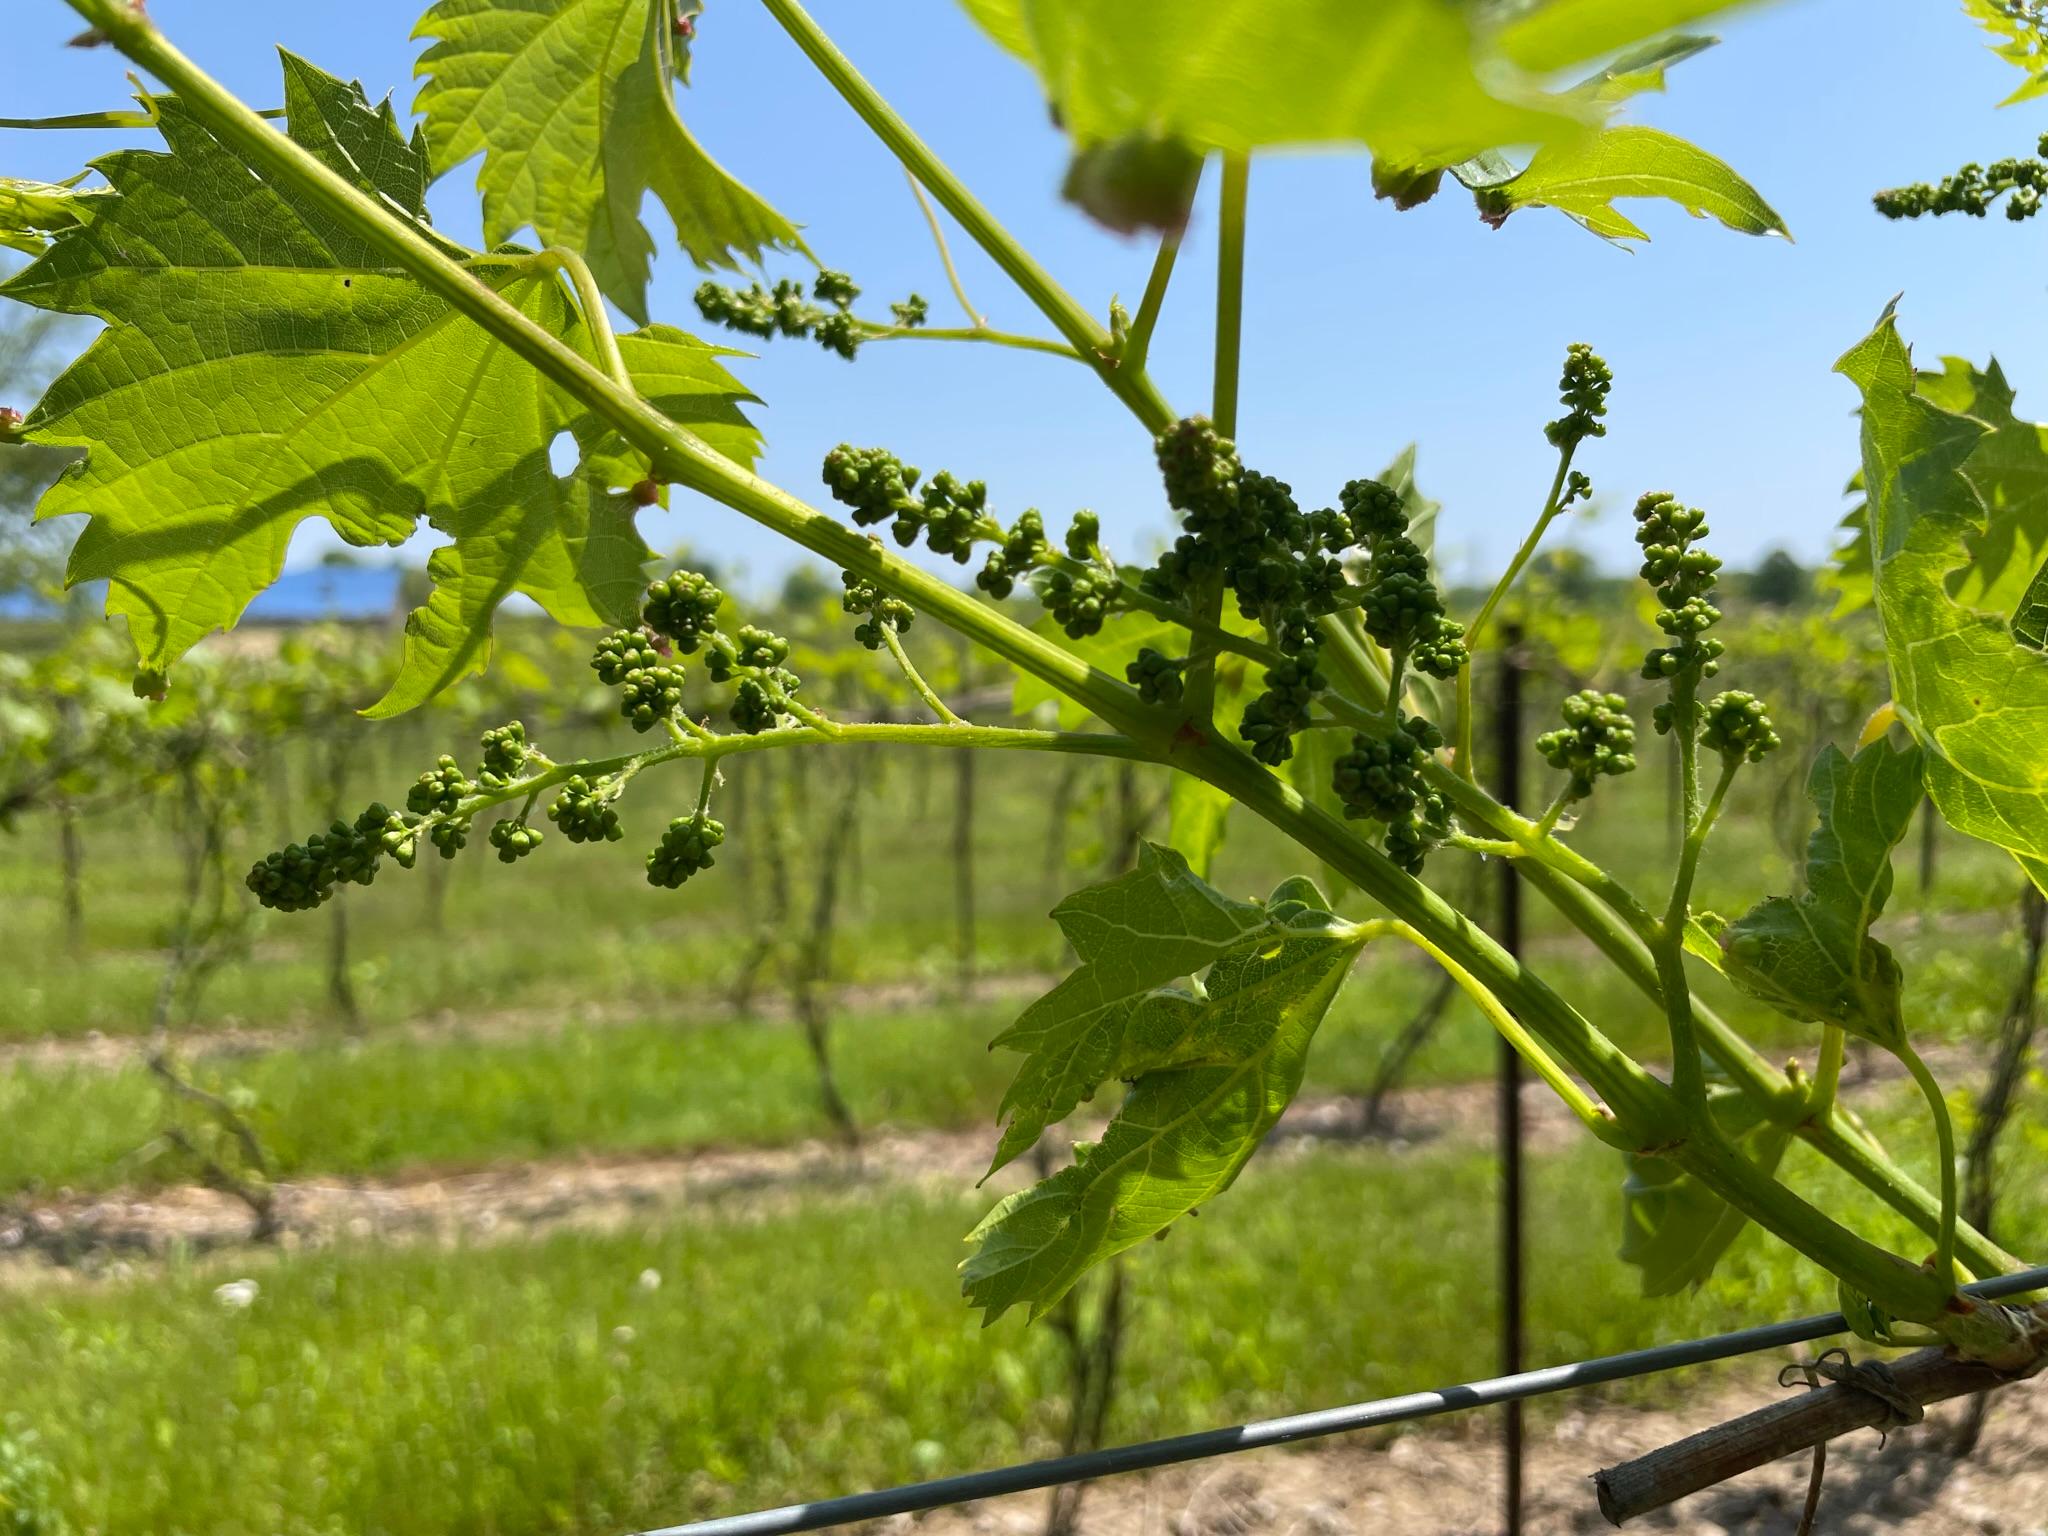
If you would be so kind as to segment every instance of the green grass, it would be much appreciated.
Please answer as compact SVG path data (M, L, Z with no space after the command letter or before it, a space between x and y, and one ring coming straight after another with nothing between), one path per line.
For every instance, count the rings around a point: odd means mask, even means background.
M173 1268L168 1277L38 1288L0 1298L0 1371L15 1424L33 1428L58 1471L62 1507L81 1528L105 1532L205 1530L223 1536L624 1530L1046 1453L1057 1429L1058 1337L1012 1318L985 1332L960 1303L950 1265L976 1205L895 1191L866 1202L795 1206L764 1217L724 1206L658 1229L452 1250L361 1248ZM1111 1436L1130 1439L1488 1375L1495 1350L1489 1160L1453 1149L1406 1155L1328 1149L1255 1163L1240 1189L1132 1256L1132 1334ZM1642 1302L1612 1252L1620 1170L1613 1155L1584 1147L1533 1165L1531 1358L1544 1363L1827 1308L1829 1286L1775 1244L1745 1236L1704 1291L1676 1302ZM246 1312L222 1309L209 1292L240 1272L257 1278L262 1294ZM2041 1230L2041 1184L2015 1177L2014 1230ZM1761 1363L1744 1370L1766 1396Z
M317 1034L304 1043L253 1053L202 1050L192 1063L195 1081L244 1103L280 1177L370 1175L562 1154L679 1151L719 1144L771 1145L829 1133L802 1035L785 1021L694 1018L680 1003L673 1013L603 1025L547 1024L545 1010L531 1010L520 1032L448 1030L423 1039L384 1031L359 1039ZM133 1154L153 1142L165 1111L164 1095L139 1063L115 1070L16 1063L0 1067L0 1189L96 1189L188 1179L193 1171L176 1160L140 1161ZM936 1005L913 1010L849 1012L834 1024L834 1052L843 1089L862 1123L903 1128L991 1126L1015 1059L985 1047L1021 1004ZM1431 975L1410 951L1391 944L1364 959L1319 1034L1306 1091L1357 1093L1373 1081L1383 1053L1430 989ZM1909 934L1905 942L1913 1017L1927 1021L1920 1039L1981 1039L1994 1024L2016 962L2005 934ZM1553 949L1537 956L1573 1000L1623 1047L1651 1059L1663 1053L1665 1027L1656 1012L1616 974ZM1476 1011L1459 998L1404 1077L1410 1084L1472 1080L1492 1070L1495 1039ZM1757 1044L1774 1054L1812 1048L1811 1031L1738 998L1724 986L1709 989Z

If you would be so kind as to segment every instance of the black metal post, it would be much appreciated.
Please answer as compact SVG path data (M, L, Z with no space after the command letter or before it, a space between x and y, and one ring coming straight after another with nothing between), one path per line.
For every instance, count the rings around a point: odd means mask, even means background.
M1497 1137L1501 1167L1499 1246L1501 1326L1500 1370L1504 1376L1523 1370L1525 1307L1524 1293L1522 1063L1515 1049L1503 1038L1498 1041ZM1521 630L1513 624L1503 626L1496 720L1499 794L1502 804L1515 808L1521 800ZM1507 1536L1521 1536L1524 1427L1522 1404L1516 1399L1505 1404L1503 1451L1503 1528ZM1520 957L1521 912L1519 879L1512 860L1499 860L1499 942L1510 955Z

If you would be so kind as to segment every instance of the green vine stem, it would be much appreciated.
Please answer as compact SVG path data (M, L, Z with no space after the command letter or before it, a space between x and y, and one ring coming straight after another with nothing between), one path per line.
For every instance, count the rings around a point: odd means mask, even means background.
M1212 742L1181 755L1182 765L1225 792L1350 879L1365 895L1395 913L1467 970L1605 1100L1627 1145L1668 1158L1802 1254L1855 1285L1902 1319L1933 1324L1942 1321L1950 1289L1925 1271L1869 1243L1758 1168L1717 1135L1694 1134L1673 1090L1646 1072L1470 920L1350 834L1344 826L1237 750Z
M1219 435L1230 440L1237 437L1241 373L1244 287L1250 164L1248 155L1234 151L1223 156L1219 241L1212 417Z
M894 625L885 623L879 625L883 639L892 657L913 689L926 704L947 726L961 726L967 723L947 705L944 700L931 686L911 660Z
M1669 902L1653 947L1658 963L1672 1052L1672 1084L1677 1095L1702 1128L1712 1125L1707 1113L1703 1058L1694 1021L1690 989L1684 962L1690 896L1704 848L1741 761L1739 753L1726 756L1710 799L1703 808L1697 806L1697 745L1691 727L1693 685L1685 678L1673 691L1674 732L1685 770L1687 831L1674 877Z
M1236 434L1239 395L1249 176L1249 157L1241 153L1224 156L1217 270L1212 417L1219 435L1232 439ZM1193 615L1203 629L1191 647L1185 673L1184 705L1187 719L1199 729L1212 729L1217 647L1205 634L1221 629L1225 582L1220 572L1210 577L1192 598Z
M1645 907L1613 878L1554 841L1533 847L1527 824L1445 763L1433 762L1424 769L1432 785L1451 798L1462 817L1501 833L1524 850L1520 876L1599 949L1624 977L1660 1009L1664 1006L1664 983L1650 948L1658 926ZM1745 1093L1872 1193L1932 1237L1940 1230L1940 1208L1937 1197L1884 1153L1839 1102L1818 1111L1745 1039L1695 996L1692 1003L1693 1021L1705 1049ZM1322 622L1326 657L1355 690L1375 717L1385 686L1371 657L1334 615ZM1957 1223L1958 1244L1977 1273L1995 1273L2025 1267L2022 1261L1968 1224Z
M979 744L1085 751L1174 763L1215 785L1335 868L1452 957L1603 1098L1637 1146L1654 1146L1784 1240L1906 1321L1941 1321L1948 1285L1873 1246L1770 1178L1714 1137L1683 1137L1674 1147L1661 1140L1684 1120L1671 1093L1464 916L1233 746L1211 739L1194 745L1169 739L1170 728L1125 685L717 454L476 281L409 222L395 216L260 119L167 42L143 14L116 0L66 0L129 56L174 89L197 117L252 165L282 180L416 277L647 452L658 474L698 489L819 555L897 590L982 647L1045 680L1122 733L1111 737L950 726L837 726L831 739L915 741L920 730L964 746L966 731L986 732ZM805 733L795 730L656 749L679 756L759 750ZM765 0L776 11L792 9L791 0Z

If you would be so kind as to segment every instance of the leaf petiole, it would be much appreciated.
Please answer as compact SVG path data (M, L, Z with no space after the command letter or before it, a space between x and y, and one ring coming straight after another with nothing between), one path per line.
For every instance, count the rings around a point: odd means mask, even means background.
M1182 236L1178 229L1169 229L1163 236L1138 310L1124 344L1119 365L1140 371L1146 367L1151 343L1178 257Z
M888 650L911 686L944 724L951 726L966 725L965 721L949 707L923 676L911 660L894 625L881 623L879 627Z
M973 306L966 292L937 213L917 176L906 165L904 174L911 190L925 218L954 296L975 331L987 329L987 318Z
M1926 1099L1935 1125L1940 1181L1941 1211L1934 1262L1935 1275L1945 1286L1955 1285L1955 1252L1959 1202L1954 1129L1946 1098L1928 1066L1909 1041L1902 1036L1893 1047Z
M1612 1112L1592 1098L1539 1043L1492 991L1413 927L1398 920L1363 925L1403 939L1427 953L1460 988L1516 1052L1597 1138L1609 1144L1626 1148L1632 1146Z
M983 326L946 328L913 327L861 321L859 325L862 340L871 342L909 340L983 343L1012 349L1042 353L1078 362L1087 362L1070 344L1053 339L995 330Z

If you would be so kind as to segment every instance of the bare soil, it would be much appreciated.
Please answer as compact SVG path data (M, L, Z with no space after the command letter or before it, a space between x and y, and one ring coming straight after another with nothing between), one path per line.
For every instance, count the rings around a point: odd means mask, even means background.
M781 1210L798 1198L860 1197L882 1184L909 1183L952 1192L970 1187L985 1171L993 1140L989 1126L960 1129L878 1130L855 1152L821 1139L773 1147L697 1148L685 1152L608 1156L590 1154L482 1167L410 1169L386 1179L286 1181L276 1186L285 1250L322 1246L345 1240L455 1242L534 1236L557 1229L610 1230L712 1201L756 1215ZM246 1246L253 1214L231 1194L197 1185L81 1196L64 1191L33 1201L0 1201L0 1283L22 1283L53 1266L93 1273L115 1263ZM1348 1096L1303 1097L1286 1112L1262 1156L1286 1156L1321 1142L1368 1143L1389 1154L1444 1142L1475 1144L1492 1136L1497 1104L1490 1081L1399 1087L1385 1099L1379 1124L1368 1124L1361 1099ZM1532 1081L1522 1090L1526 1145L1538 1154L1561 1148L1583 1133L1561 1101ZM1904 1075L1890 1056L1876 1052L1852 1083L1886 1085ZM1946 1080L1961 1082L1976 1066L1963 1052L1928 1053ZM1103 1121L1073 1123L1074 1140L1098 1134Z
M883 1184L911 1184L949 1192L969 1188L985 1171L993 1142L991 1127L878 1132L854 1153L832 1142L812 1141L777 1147L708 1149L669 1155L569 1158L476 1168L412 1170L387 1180L287 1181L276 1186L287 1250L350 1240L469 1242L533 1236L558 1229L609 1230L713 1202L759 1216L800 1198L864 1196ZM0 1280L24 1281L51 1265L94 1273L117 1263L244 1246L250 1241L251 1211L231 1195L204 1186L0 1204ZM1493 1089L1485 1083L1416 1087L1391 1094L1381 1126L1367 1127L1360 1101L1343 1096L1300 1100L1283 1116L1265 1155L1282 1156L1319 1142L1371 1142L1391 1154L1446 1140L1478 1140L1491 1124ZM1568 1110L1538 1084L1525 1087L1525 1116L1531 1145L1539 1151L1564 1144L1578 1132ZM1074 1127L1077 1138L1095 1134L1100 1123Z

